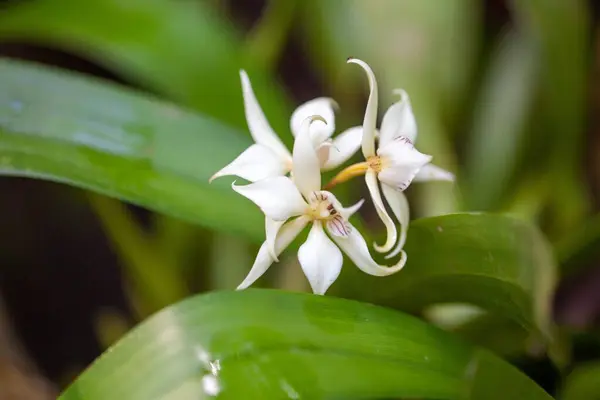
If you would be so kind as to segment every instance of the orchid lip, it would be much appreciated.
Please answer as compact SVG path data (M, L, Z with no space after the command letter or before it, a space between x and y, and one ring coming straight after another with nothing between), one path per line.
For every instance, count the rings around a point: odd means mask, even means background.
M350 234L351 228L348 222L336 207L327 194L321 191L312 193L306 215L315 222L325 223L330 233L335 236L346 237Z
M327 194L322 192L313 192L309 204L307 211L307 215L316 220L327 221L340 216L339 212L330 200Z

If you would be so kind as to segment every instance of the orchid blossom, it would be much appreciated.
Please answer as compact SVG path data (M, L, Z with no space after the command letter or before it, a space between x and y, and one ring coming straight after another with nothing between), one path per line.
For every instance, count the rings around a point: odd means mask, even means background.
M212 176L209 181L222 176L234 175L245 179L251 182L255 182L268 178L285 175L292 170L292 156L270 125L265 116L257 100L246 72L242 69L240 73L246 118L249 130L255 143L249 147L240 155L229 164ZM303 120L312 115L321 115L325 122L317 121L311 125L310 131L311 141L318 154L320 168L324 170L330 170L339 166L346 161L357 151L360 146L362 131L360 127L351 128L338 135L332 140L330 139L335 130L334 108L338 106L332 98L320 97L309 101L301 105L293 112L290 122L290 128L293 135L297 136Z
M338 174L327 187L330 187L356 176L364 174L368 188L377 212L387 229L387 241L381 246L374 244L375 249L380 252L389 252L397 241L396 248L385 258L390 258L398 254L404 245L408 228L409 216L408 202L403 192L413 181L430 181L434 180L453 181L455 177L451 173L431 164L432 157L416 150L413 144L417 136L417 127L408 95L404 90L399 89L393 92L400 95L401 99L390 107L383 118L379 135L376 129L378 102L378 93L376 77L368 64L358 59L350 58L347 63L356 63L363 68L368 77L370 92L363 123L362 152L366 161L350 166ZM381 183L383 194L401 226L401 234L398 240L395 224L386 211L379 190L378 179ZM378 134L379 138L378 148L376 150L375 139Z
M311 224L310 232L306 241L299 247L298 258L301 266L315 294L324 294L340 273L343 261L341 249L354 263L360 269L368 274L376 276L386 276L401 270L406 260L405 254L395 265L388 267L377 264L372 258L364 239L347 219L362 205L362 201L349 208L344 208L332 193L321 189L320 161L314 147L312 123L324 119L318 116L311 116L302 121L294 145L291 165L293 180L286 176L275 176L242 186L232 184L233 189L258 205L264 213L267 221L274 221L271 225L267 224L267 240L262 244L251 270L238 289L245 289L262 276L275 260L272 254L278 256L299 234L307 224Z

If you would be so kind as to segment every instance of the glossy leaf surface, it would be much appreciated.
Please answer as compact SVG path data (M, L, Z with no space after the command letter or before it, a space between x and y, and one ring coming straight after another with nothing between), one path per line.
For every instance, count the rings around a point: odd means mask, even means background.
M551 250L539 230L524 222L504 215L474 214L453 214L416 220L411 224L405 249L409 259L404 269L398 273L384 278L367 276L350 265L343 269L342 278L334 287L342 296L395 307L416 312L431 304L450 302L470 303L512 319L528 331L548 335L550 328L550 308L556 277L556 268Z
M504 399L508 398L551 399L544 391L513 367L486 351L466 344L458 339L415 318L391 310L336 298L251 289L243 292L218 292L191 298L164 310L134 330L96 361L62 396L62 400L119 398L136 399L186 399L190 398L253 399L309 398L314 399L362 399L402 397L440 399Z
M208 183L209 177L239 154L250 142L249 136L206 117L107 83L22 62L0 60L0 153L0 174L53 180L89 189L215 229L240 233L258 241L262 239L263 222L260 212L252 204L233 192L225 180Z

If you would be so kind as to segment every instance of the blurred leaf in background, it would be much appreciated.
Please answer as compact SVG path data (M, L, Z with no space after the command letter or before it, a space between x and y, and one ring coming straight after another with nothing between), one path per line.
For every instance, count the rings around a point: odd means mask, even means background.
M90 58L122 75L133 82L160 93L179 103L191 106L221 120L241 128L245 126L238 76L238 71L242 66L242 38L236 27L221 17L218 12L202 1L137 0L124 2L117 0L94 0L83 2L76 0L37 0L28 2L19 2L5 9L0 16L0 36L6 40L26 40L66 49ZM287 115L291 107L273 81L267 81L266 74L251 70L254 85L264 107L271 111L273 125L280 130L287 128Z
M485 210L502 208L503 195L510 195L510 184L528 172L515 170L522 156L525 134L537 87L540 62L536 47L532 45L531 39L516 31L509 31L500 37L492 53L490 65L481 87L481 92L476 96L473 125L466 150L464 180L463 185L467 188L465 197L469 208Z
M555 0L547 1L531 1L513 0L512 3L518 28L532 39L536 47L543 67L540 71L539 106L539 116L536 120L535 138L527 153L535 157L524 159L525 164L524 168L531 170L539 169L538 177L548 188L540 193L549 211L550 218L543 222L552 238L560 238L563 233L578 225L589 210L588 192L583 186L582 168L585 103L589 40L589 23L588 6L584 0L568 1Z

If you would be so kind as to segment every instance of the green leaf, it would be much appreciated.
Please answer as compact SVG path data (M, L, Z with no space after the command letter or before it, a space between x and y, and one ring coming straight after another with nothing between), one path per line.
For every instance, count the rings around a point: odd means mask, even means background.
M558 398L562 400L600 400L600 362L596 361L583 364L574 369L566 378L562 389Z
M128 0L125 6L122 0L33 0L4 7L0 16L0 40L23 40L61 48L89 58L134 82L156 91L179 103L191 106L223 121L245 128L238 71L243 65L243 42L240 34L204 2L195 1L147 0ZM253 70L249 73L260 101L274 127L278 129L287 129L290 107L281 91L260 70ZM239 103L232 107L232 99L239 99Z
M466 339L470 342L486 348L505 358L521 356L527 352L528 348L528 336L526 331L525 331L511 319L490 314L484 314L452 330L456 334Z
M468 214L454 214L417 220L411 223L405 248L409 260L401 272L384 278L366 275L351 265L344 268L340 279L334 288L341 296L394 307L413 312L422 311L425 306L438 303L469 303L513 320L529 332L543 335L547 338L550 334L551 303L556 279L556 266L548 244L536 228L522 221L501 215L472 213Z
M104 354L63 393L60 400L130 399L174 399L209 398L211 393L218 393L218 399L275 399L288 398L333 399L408 397L443 399L552 399L543 390L513 367L486 351L472 346L415 318L391 310L336 298L262 290L250 290L243 292L221 292L194 297L166 309L138 327Z
M208 184L209 177L237 156L250 142L249 137L216 121L107 83L31 64L0 59L0 174L31 177L57 181L92 190L221 231L239 233L257 241L262 240L264 222L260 212L252 203L235 194L225 179Z

